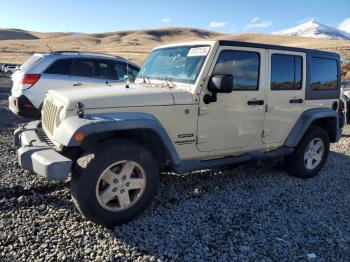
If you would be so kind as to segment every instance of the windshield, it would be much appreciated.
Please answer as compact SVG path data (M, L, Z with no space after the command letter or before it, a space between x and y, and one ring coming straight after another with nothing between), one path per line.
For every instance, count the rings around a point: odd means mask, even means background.
M138 76L143 77L159 79L163 79L187 83L194 83L196 80L203 64L210 49L210 46L178 46L180 47L175 47L159 49L152 51L148 58L141 69Z

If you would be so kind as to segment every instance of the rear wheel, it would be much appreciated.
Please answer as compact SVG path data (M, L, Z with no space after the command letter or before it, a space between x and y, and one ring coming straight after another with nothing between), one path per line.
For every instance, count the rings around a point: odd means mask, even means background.
M159 172L157 163L152 154L147 150L134 142L127 140L114 140L102 144L90 152L82 156L77 162L77 167L72 177L71 186L72 196L75 204L79 211L87 218L95 223L107 226L111 226L127 222L134 218L144 210L152 201L157 191L159 184Z
M286 157L286 163L289 173L295 176L303 178L309 178L317 175L320 170L323 166L328 156L330 147L330 142L328 134L325 130L319 127L312 127L304 136L300 142L291 156Z

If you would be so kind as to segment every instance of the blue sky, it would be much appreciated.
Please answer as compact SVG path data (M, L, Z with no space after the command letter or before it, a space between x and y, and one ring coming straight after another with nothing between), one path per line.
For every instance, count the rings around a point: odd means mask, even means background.
M114 0L74 0L47 1L41 0L12 0L10 1L2 1L0 11L0 28L16 28L46 32L62 31L67 32L108 32L121 30L169 27L194 27L229 33L253 32L268 33L291 27L313 18L330 26L337 27L343 22L343 28L350 28L350 0L291 0L287 1L277 0L243 0L238 1L220 0L174 0L170 1L164 0L124 1Z

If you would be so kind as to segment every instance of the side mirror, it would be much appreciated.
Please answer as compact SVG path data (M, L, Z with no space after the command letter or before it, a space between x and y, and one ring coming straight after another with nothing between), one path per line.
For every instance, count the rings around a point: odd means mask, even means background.
M233 84L233 75L227 75L216 75L212 76L209 82L208 89L210 91L218 93L230 93L232 92Z
M217 93L231 93L233 88L233 75L227 75L215 75L210 78L208 86L208 90L212 92L212 95L206 94L203 98L204 103L207 104L218 101L217 100Z

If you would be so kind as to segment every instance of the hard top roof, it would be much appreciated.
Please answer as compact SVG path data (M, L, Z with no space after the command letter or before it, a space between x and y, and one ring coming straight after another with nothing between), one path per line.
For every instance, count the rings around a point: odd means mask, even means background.
M261 48L266 49L283 50L288 51L303 52L308 53L321 54L325 55L339 58L339 54L334 52L323 51L315 49L310 49L293 47L277 45L267 44L248 42L239 41L225 40L219 40L219 45L230 46L239 46L244 47Z
M212 40L196 41L186 42L174 43L161 46L154 48L154 50L158 49L175 47L178 46L204 45L209 45L213 46L216 43L223 46L234 46L245 47L258 48L269 49L289 51L302 52L331 57L336 59L340 59L339 53L318 50L316 49L310 49L294 47L278 45L266 44L250 42L237 41L231 40L226 40L222 39L220 40Z

